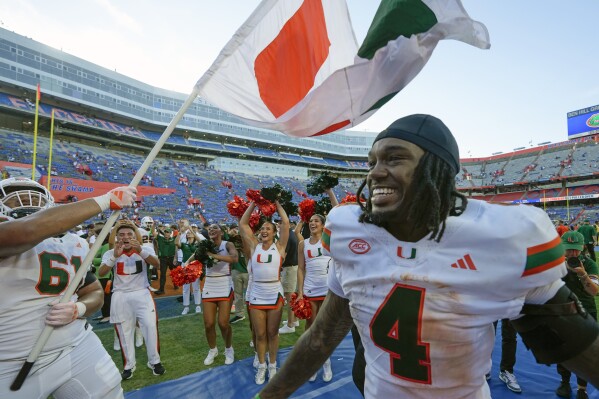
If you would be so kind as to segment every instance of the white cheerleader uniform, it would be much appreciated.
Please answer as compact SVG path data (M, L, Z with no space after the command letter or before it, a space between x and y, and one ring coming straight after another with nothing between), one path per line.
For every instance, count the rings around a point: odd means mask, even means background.
M328 290L327 277L331 257L324 254L321 239L315 244L309 243L310 239L305 239L304 244L305 274L303 289L304 297L312 301L323 301L325 298Z
M218 261L211 267L206 269L206 276L202 294L202 301L209 302L232 301L234 294L230 263L222 261ZM226 247L227 241L222 241L218 249L218 254L226 255L227 251Z
M265 251L259 243L252 256L252 272L253 278L250 298L250 308L259 309L275 309L284 301L283 288L280 279L280 275L283 259L274 243Z

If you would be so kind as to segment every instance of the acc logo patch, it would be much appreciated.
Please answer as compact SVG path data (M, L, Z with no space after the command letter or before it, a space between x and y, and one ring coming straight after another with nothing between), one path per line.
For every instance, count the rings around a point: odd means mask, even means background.
M364 240L360 239L355 239L350 242L348 246L351 251L356 254L365 254L370 251L371 247L369 243Z

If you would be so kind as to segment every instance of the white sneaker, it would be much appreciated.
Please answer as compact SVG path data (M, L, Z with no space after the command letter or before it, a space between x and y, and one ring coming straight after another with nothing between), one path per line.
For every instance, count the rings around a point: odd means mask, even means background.
M195 313L202 313L202 310L200 305L197 305L195 309Z
M299 327L300 324L299 320L297 320L293 322L294 327ZM287 325L288 327L288 321L286 320L282 322L283 325Z
M310 377L309 381L312 382L314 382L315 381L317 377L317 373L316 373L311 377Z
M259 364L255 377L255 384L260 385L264 384L266 375L266 363L262 363L264 364Z
M283 334L294 333L295 331L295 327L290 327L286 324L284 324L279 330L279 334Z
M276 362L275 362L268 365L268 375L269 381L272 380L272 379L276 374L277 373Z
M259 358L257 352L255 352L255 356L253 362L253 368L257 369L260 363L259 362Z
M224 351L225 359L225 365L229 365L233 363L234 361L234 351L232 347L228 348L225 348L225 353Z
M330 359L327 359L323 366L323 381L325 382L329 382L332 380L333 376Z
M208 365L206 366L213 364L214 362L215 357L218 355L218 349L216 348L212 349L210 349L207 356L204 361L204 365Z
M149 290L153 292L157 291L158 289L155 288L151 286L147 288L149 289Z
M143 344L143 335L140 328L138 327L136 327L135 332L135 346L137 347L141 347Z
M514 374L513 374L508 371L501 371L499 374L499 379L506 384L507 388L512 391L516 393L520 393L523 391L522 390Z
M188 314L189 310L189 307L186 306L186 308L185 306L181 314L182 315L184 315Z

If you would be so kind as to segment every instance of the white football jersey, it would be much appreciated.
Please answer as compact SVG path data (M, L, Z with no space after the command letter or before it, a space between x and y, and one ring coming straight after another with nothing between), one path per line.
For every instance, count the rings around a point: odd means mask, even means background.
M334 259L329 271L329 288L336 294L349 300L350 310L363 342L366 360L366 398L394 397L419 398L491 398L484 376L489 369L494 339L493 321L517 317L529 291L558 281L566 272L563 246L550 220L542 210L529 206L503 206L469 199L466 211L460 217L448 217L446 229L440 243L425 238L415 243L398 241L384 229L371 224L359 223L360 208L356 205L338 206L329 214L323 236L323 245Z
M89 250L88 242L76 235L70 233L60 238L50 238L43 241L33 248L21 254L0 259L0 361L25 359L45 326L45 318L50 308L49 303L60 299ZM80 342L91 329L85 329L86 320L78 319L69 324L55 328L43 350L42 356Z
M113 267L114 279L112 287L113 292L120 291L129 292L148 288L149 284L147 276L147 263L138 253L134 252L124 253L116 259ZM107 264L110 258L114 258L114 250L112 249L106 252L105 252L102 258L102 264Z

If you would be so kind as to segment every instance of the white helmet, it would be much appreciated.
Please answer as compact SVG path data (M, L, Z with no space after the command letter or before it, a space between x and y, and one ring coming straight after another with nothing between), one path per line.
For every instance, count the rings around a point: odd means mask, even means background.
M145 228L143 229L151 230L152 226L154 223L154 222L153 218L149 216L146 216L141 219L141 227Z
M15 219L21 218L40 210L49 208L54 205L54 200L50 192L42 185L30 179L22 177L15 177L6 179L0 181L0 214L11 217Z

